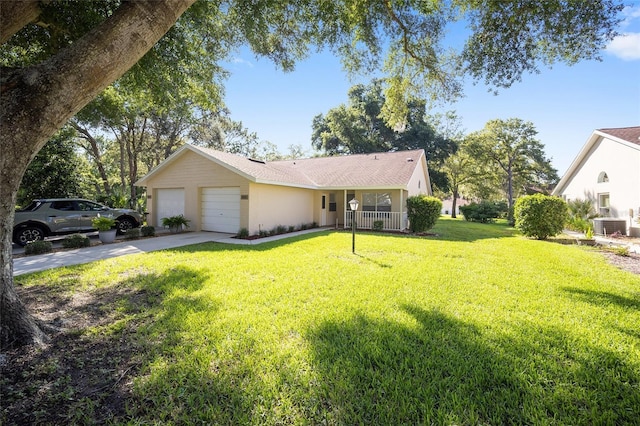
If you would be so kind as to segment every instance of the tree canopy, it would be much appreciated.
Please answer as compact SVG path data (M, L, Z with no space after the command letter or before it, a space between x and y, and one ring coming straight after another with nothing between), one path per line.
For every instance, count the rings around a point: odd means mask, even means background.
M0 1L0 64L3 68L0 77L0 251L0 343L22 344L41 340L43 336L18 299L13 288L11 238L15 204L20 181L30 161L52 135L105 88L122 77L121 84L144 88L152 96L170 96L192 86L194 101L204 104L218 101L222 91L216 83L224 74L218 64L236 47L247 43L257 55L268 57L285 70L293 68L295 61L309 54L312 49L327 47L340 56L348 72L370 71L379 67L388 76L382 115L392 125L405 123L410 99L449 98L459 93L459 75L485 80L498 87L507 87L527 72L536 71L540 63L573 62L598 57L599 51L613 38L623 4L613 0L584 1L506 2L501 0L371 1L320 1L312 0L225 2L182 0L133 1L23 1ZM460 51L448 51L444 46L446 23L465 18L470 30L470 38Z

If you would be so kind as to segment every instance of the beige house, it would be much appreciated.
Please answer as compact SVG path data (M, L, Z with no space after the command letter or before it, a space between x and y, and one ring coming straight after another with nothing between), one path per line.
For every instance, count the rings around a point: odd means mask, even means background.
M640 236L640 224L636 221L640 216L640 126L632 127L600 129L593 132L554 190L553 195L560 196L566 200L585 199L593 200L600 218L594 221L596 233L608 233L618 230L624 234Z
M262 230L268 231L278 226L297 226L314 223L320 226L351 227L352 214L347 203L354 197L360 202L355 221L360 228L371 228L375 220L383 220L385 230L401 230L407 228L406 198L418 194L432 195L424 150L407 151L266 162L186 144L135 184L147 188L148 224L160 226L163 218L181 214L190 220L190 229L231 233L236 233L244 227L252 235Z

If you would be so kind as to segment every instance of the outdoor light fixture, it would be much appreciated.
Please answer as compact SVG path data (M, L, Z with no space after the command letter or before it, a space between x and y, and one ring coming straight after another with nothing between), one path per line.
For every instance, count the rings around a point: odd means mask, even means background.
M358 199L354 198L349 202L349 204L353 213L352 216L352 253L355 253L355 240L356 218L356 212L359 205Z

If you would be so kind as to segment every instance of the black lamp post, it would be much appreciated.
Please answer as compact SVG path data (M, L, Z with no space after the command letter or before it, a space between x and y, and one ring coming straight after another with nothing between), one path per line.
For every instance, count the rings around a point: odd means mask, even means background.
M353 213L352 218L352 253L355 253L355 241L356 219L356 213L359 203L357 199L353 198L349 203L350 206Z

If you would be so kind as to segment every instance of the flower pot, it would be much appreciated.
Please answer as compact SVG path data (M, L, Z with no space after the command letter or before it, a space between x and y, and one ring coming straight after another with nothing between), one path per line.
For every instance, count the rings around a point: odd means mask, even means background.
M104 244L108 243L112 243L115 241L117 229L110 229L106 231L99 231L99 237L100 241Z

